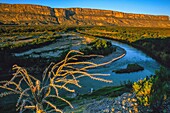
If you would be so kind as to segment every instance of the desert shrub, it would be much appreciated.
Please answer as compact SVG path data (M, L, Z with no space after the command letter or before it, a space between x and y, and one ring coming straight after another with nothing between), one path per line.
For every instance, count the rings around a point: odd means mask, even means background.
M167 100L170 94L170 72L165 68L161 67L160 70L155 72L156 79L157 78L159 78L155 80L152 87L152 95L150 99L151 106L154 111L157 112L155 111L160 111L165 109L163 105L163 102Z
M103 56L110 54L114 51L116 51L116 47L113 47L110 41L108 41L101 39L97 39L92 42L88 44L87 45L85 48L82 48L79 50L86 54L99 54L97 55L101 54L99 55L105 55Z
M97 64L90 62L86 61L82 62L77 59L78 58L85 57L82 52L72 50L66 55L65 59L57 63L52 63L47 67L42 75L42 80L40 80L29 74L25 68L15 65L13 66L13 70L16 70L16 73L14 73L12 78L8 81L0 81L0 88L7 90L6 92L1 92L0 97L7 96L13 94L18 94L19 96L16 106L17 106L17 110L20 110L20 113L24 112L26 110L31 110L34 112L38 113L42 113L47 112L47 113L56 112L60 112L62 113L62 110L58 109L56 105L52 102L49 100L55 100L59 99L65 102L71 107L73 108L72 104L68 101L60 96L60 92L59 94L60 89L63 89L69 92L75 92L75 90L67 87L68 84L71 84L81 88L80 84L78 79L86 76L91 78L92 79L110 83L112 81L96 77L97 76L108 76L108 74L92 74L88 73L88 69L97 67L102 65L104 64Z
M147 106L150 105L150 101L149 101L151 96L151 92L154 78L152 77L149 79L145 78L144 80L139 80L139 81L134 83L133 86L134 91L136 94L138 101L139 99L140 104L145 105L143 106Z
M169 82L169 78L170 74L166 69L161 67L160 70L161 71L156 71L154 76L148 77L143 80L139 80L139 81L134 83L133 85L133 89L136 94L137 98L142 105L146 106L150 106L153 110L154 111L161 111L163 106L162 106L164 101L168 98L170 91Z

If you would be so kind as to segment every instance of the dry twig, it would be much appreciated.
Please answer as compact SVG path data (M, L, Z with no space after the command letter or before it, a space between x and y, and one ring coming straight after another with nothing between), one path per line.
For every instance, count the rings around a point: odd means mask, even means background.
M71 107L73 108L72 104L68 101L61 97L59 95L58 89L64 89L69 92L75 92L75 90L70 89L66 86L69 84L72 84L76 86L81 88L80 84L78 79L85 76L89 77L92 79L110 83L113 81L101 78L95 77L98 76L108 76L108 74L102 74L98 73L94 74L90 74L87 69L105 65L111 62L109 62L102 64L96 64L91 62L85 61L84 62L78 61L78 58L85 57L97 56L99 55L84 56L83 53L75 50L71 50L66 56L65 59L58 63L51 63L45 70L42 76L42 80L41 82L33 76L28 74L28 72L23 68L16 65L13 66L13 69L17 71L14 73L12 79L8 81L1 81L0 83L3 84L0 88L2 88L7 90L10 92L4 92L0 94L0 97L5 96L12 94L19 94L19 98L16 105L20 111L20 113L24 112L27 108L28 109L32 110L37 112L35 113L53 112L53 111L62 113L62 110L58 109L53 103L49 101L49 98L56 98L61 100L65 102ZM16 78L20 78L19 82L15 81ZM22 88L23 84L27 86L27 87ZM11 85L15 86L15 88L11 87ZM55 90L55 94L51 92ZM71 54L74 53L73 55Z

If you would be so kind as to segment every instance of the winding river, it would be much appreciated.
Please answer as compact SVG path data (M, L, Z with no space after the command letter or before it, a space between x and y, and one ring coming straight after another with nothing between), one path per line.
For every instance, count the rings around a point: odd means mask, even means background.
M141 51L131 46L117 41L110 40L108 40L112 42L112 45L114 45L118 46L122 48L126 51L126 55L122 58L105 66L95 69L91 69L90 72L93 73L100 73L109 74L111 75L103 78L111 80L114 82L112 83L106 83L94 80L92 80L89 78L82 78L80 83L83 87L80 89L75 89L79 92L77 93L85 93L89 92L92 87L94 90L97 89L107 86L114 86L119 85L124 82L129 80L132 81L137 81L146 77L154 74L155 70L157 70L160 68L160 64L156 61ZM142 71L130 73L117 74L111 71L118 69L126 68L127 65L131 63L136 63L144 67L144 70Z
M137 81L153 74L154 74L155 70L158 70L160 66L160 64L150 57L141 51L129 45L119 42L111 40L109 40L112 44L118 46L122 48L126 51L126 55L122 58L118 60L107 65L103 66L99 68L89 70L90 73L98 73L109 74L111 75L103 78L111 80L114 82L112 83L106 83L99 81L93 80L87 77L83 78L80 79L80 84L82 85L82 89L73 87L76 89L77 93L88 93L92 87L94 90L107 86L114 86L119 85L125 81L129 81L127 80L133 81ZM55 46L58 44L58 47L61 47L61 43L62 45L66 45L66 42L62 42L60 38L60 44L57 43L57 42L52 44L45 47L44 47L33 49L23 53L18 53L14 55L18 56L27 55L29 56L30 53L35 54L36 52L47 51L48 53L41 52L44 53L41 55L45 56L49 56L52 54L52 56L55 54L49 53L52 52L47 50L53 50L54 46ZM144 70L139 72L127 73L121 74L117 74L111 71L118 69L126 68L127 65L131 63L136 63L144 67ZM77 42L72 41L71 48L72 49L74 49L78 47L75 43L79 43L83 40L74 40ZM79 36L72 36L71 39L77 38ZM67 41L68 43L68 40L64 40L62 41ZM105 59L107 59L108 56L107 55ZM100 64L100 59L98 61ZM72 86L69 87L73 88ZM57 55L59 54L58 52Z

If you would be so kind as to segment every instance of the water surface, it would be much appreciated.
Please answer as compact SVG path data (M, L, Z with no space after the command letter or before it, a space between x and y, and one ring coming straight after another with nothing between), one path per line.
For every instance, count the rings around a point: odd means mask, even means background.
M98 89L102 87L109 86L114 86L119 85L125 81L129 81L127 80L133 81L137 81L153 74L154 74L155 70L157 70L160 68L160 64L156 61L141 51L129 45L117 41L109 40L113 43L112 44L120 47L126 50L126 55L122 58L110 64L100 68L90 70L91 73L101 73L110 74L110 76L108 77L104 77L107 79L113 80L113 83L104 83L99 81L88 79L90 78L83 78L81 79L81 83L83 87L81 89L77 89L79 93L85 93L89 92L91 88L96 89ZM144 67L144 70L142 71L130 73L117 74L111 71L118 69L126 68L127 65L131 63L136 63Z
M126 55L122 58L108 65L98 68L89 70L90 73L101 73L110 74L110 76L104 78L114 81L112 82L114 83L106 83L94 80L91 79L86 77L81 79L80 80L80 84L84 87L80 88L82 89L76 88L77 93L85 93L89 92L91 88L96 89L94 90L107 86L112 86L119 85L125 81L129 81L127 80L133 81L137 81L153 74L154 74L155 70L158 70L160 66L160 64L150 57L141 51L131 46L117 41L109 40L112 44L118 46L122 48L126 51ZM81 38L77 36L68 36L70 37L65 37L61 39L57 40L57 42L46 46L34 49L21 53L14 54L17 56L23 56L25 55L31 57L40 57L38 56L45 57L54 57L60 55L61 52L66 49L78 49L81 47L82 43L82 38ZM111 71L118 69L126 68L127 65L131 63L136 63L144 67L144 70L139 72L127 73L121 74L117 74ZM96 60L100 63L101 61L100 59Z

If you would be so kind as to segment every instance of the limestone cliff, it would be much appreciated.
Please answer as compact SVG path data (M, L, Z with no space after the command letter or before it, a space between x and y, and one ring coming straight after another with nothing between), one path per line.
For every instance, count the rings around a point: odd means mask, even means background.
M13 4L0 4L0 23L3 24L30 24L28 25L34 24L32 25L39 24L50 24L71 25L114 25L123 26L144 27L170 27L170 21L168 16L159 16L140 14L135 14L119 12L115 11L105 10L94 9L78 8L52 8L44 6L35 5Z
M6 24L58 24L57 18L55 16L53 9L49 7L36 5L28 5L12 4L0 4L0 22Z

